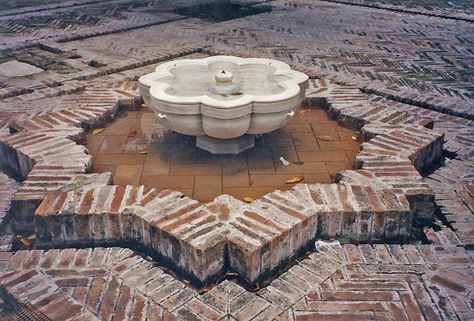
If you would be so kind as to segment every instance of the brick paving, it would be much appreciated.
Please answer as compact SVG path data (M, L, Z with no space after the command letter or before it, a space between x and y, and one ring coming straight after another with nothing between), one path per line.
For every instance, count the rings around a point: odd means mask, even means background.
M104 132L96 135L90 134L86 136L87 142L86 146L93 157L93 172L113 172L112 183L120 185L142 185L159 188L172 188L199 201L209 201L222 194L229 194L241 199L248 197L256 199L277 189L287 190L293 185L284 183L290 178L296 176L301 177L305 183L329 183L334 180L338 171L352 168L360 145L357 141L357 133L338 125L336 121L330 119L322 109L300 108L289 124L282 129L258 139L256 147L238 155L220 156L211 154L196 148L194 138L169 132L157 123L155 115L146 109L142 111L130 111L109 125ZM289 165L282 164L281 157L288 161Z
M301 64L301 68L317 67L319 74L338 81L356 85L383 95L393 96L402 101L409 101L432 109L472 118L472 91L463 80L464 67L458 69L451 76L460 80L453 83L447 83L448 77L441 76L435 80L431 75L443 73L443 66L449 59L451 67L456 65L456 53L448 54L451 59L444 56L449 50L434 39L448 39L453 29L458 30L460 39L472 33L472 23L438 19L435 27L431 22L432 18L359 7L350 7L335 3L298 1L289 3L285 2L282 10L287 10L283 19L278 12L269 13L247 18L244 27L237 21L228 21L212 34L216 48L257 54L264 53L279 59L284 59L296 65ZM424 42L406 42L418 31L434 41ZM353 22L361 16L370 17L370 22L358 24ZM404 57L412 56L409 62L399 59L401 52ZM423 48L427 43L431 43L430 49ZM304 41L308 37L312 38L309 44ZM461 39L460 46L467 42ZM434 65L438 66L436 71L432 69ZM422 53L426 49L430 53ZM337 49L333 48L337 42ZM434 49L438 45L442 47Z
M474 20L474 7L471 1L467 0L446 1L438 0L421 0L408 2L397 0L380 0L376 1L362 0L326 0L324 1L346 4L354 5L373 8L382 9L399 12L410 13L440 17L473 22Z
M465 251L446 242L443 233L426 230L436 246L388 245L338 245L324 246L287 270L267 286L254 292L250 292L232 280L224 280L207 292L200 292L188 286L187 280L177 280L165 270L128 249L110 248L19 251L15 253L2 253L0 260L0 285L7 290L17 310L22 310L24 320L40 316L54 320L107 320L113 315L114 319L145 320L375 320L469 320L472 316L468 295L473 289L472 271L469 267L473 260Z
M51 21L65 21L55 29L44 27L39 32L30 32L29 26L23 26L23 16L5 17L7 26L12 28L11 39L22 43L9 42L5 46L11 50L22 47L25 40L14 32L21 31L30 42L47 33L53 40L60 32L66 35L60 47L65 53L77 51L83 57L67 60L71 65L83 64L78 69L97 69L87 64L92 60L107 64L122 59L131 59L130 54L136 55L136 61L145 59L159 50L176 48L185 44L203 47L211 46L215 49L261 54L284 60L294 65L317 68L321 74L402 99L445 112L472 117L469 65L462 62L471 59L469 47L472 24L468 22L460 22L440 18L433 23L433 18L361 7L345 6L337 3L321 2L316 3L300 1L292 3L273 1L274 11L217 24L205 20L182 16L182 20L139 29L141 21L165 18L166 14L150 16L144 13L141 6L134 8L124 5L116 6L117 14L112 18L101 15L110 4L90 4L93 18L84 15L72 23L60 16L61 8L51 12ZM72 41L81 30L93 29L94 24L108 23L109 19L114 19L108 35L98 36L104 32L103 28L79 41ZM12 94L31 89L12 85L5 88ZM53 77L57 84L67 82L68 74ZM427 40L406 42L406 38L414 38L423 33ZM120 33L121 24L138 29ZM160 12L169 9L170 3L158 4ZM439 1L432 6L442 11L446 5ZM356 19L365 13L371 23ZM74 12L84 9L80 6L66 9ZM338 28L332 15L340 17L337 23L344 28ZM309 45L306 39L309 35L312 40ZM123 22L123 15L130 20ZM118 5L127 2L118 0ZM82 28L74 28L78 23ZM143 6L151 3L144 1ZM409 57L408 61L401 57ZM334 50L335 43L338 49Z
M193 1L72 0L63 2L45 1L10 1L0 7L0 62L18 59L46 70L30 77L0 79L0 167L11 176L0 175L0 215L10 214L2 224L28 236L37 230L36 249L9 251L9 235L3 235L0 256L0 292L6 306L0 316L9 320L254 320L472 320L474 221L473 192L474 152L472 84L472 7L469 1L422 0L408 3L391 0L271 1L273 11L222 22L176 14L176 7L192 5ZM86 132L104 125L114 119L120 123L120 110L135 110L142 104L137 97L136 78L151 71L162 60L224 53L245 56L261 56L283 60L313 77L305 106L319 107L345 127L360 131L364 142L355 158L355 168L338 172L335 184L305 184L244 204L230 197L201 205L177 192L148 189L135 186L113 185L110 173L91 174L93 148L86 149ZM352 243L366 237L387 239L394 227L405 238L413 232L427 244L403 244L399 238L391 244L352 244L311 247L304 257L299 253L317 238L347 237ZM197 278L219 270L219 278L207 283L205 288L195 288ZM128 248L133 241L149 254L153 257L141 257ZM431 224L434 212L439 220L435 230L419 226ZM53 249L49 248L80 245L82 249ZM127 194L132 202L117 202ZM312 150L302 156L297 157L313 157Z

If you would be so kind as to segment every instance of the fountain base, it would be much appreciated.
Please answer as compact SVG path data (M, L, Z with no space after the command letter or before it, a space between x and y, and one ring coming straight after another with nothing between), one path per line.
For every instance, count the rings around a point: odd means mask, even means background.
M228 139L221 139L215 138L208 136L200 136L196 137L196 146L213 154L238 154L250 148L254 147L254 141L256 135L245 135L236 138Z

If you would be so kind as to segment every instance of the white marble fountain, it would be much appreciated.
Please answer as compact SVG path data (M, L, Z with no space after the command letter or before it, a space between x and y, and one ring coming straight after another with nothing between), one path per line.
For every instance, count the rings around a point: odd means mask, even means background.
M188 135L196 136L196 146L215 154L236 154L254 146L255 135L271 132L282 127L293 117L295 108L303 101L308 84L308 76L298 71L294 71L286 64L277 60L254 58L242 58L230 56L214 56L202 59L187 59L171 61L158 66L154 72L143 76L139 79L141 94L145 102L164 126L176 132Z

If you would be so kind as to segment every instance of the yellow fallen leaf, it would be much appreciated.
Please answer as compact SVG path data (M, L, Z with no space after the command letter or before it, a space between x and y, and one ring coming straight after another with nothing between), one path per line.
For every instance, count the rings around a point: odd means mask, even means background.
M28 247L29 247L31 243L28 239L22 238L20 240L22 244Z
M106 129L104 128L97 128L93 130L92 133L94 135L96 135L101 133Z
M139 154L146 154L149 152L145 151L140 151Z
M244 197L244 202L250 203L254 201L254 199L250 197Z
M324 135L322 136L317 136L316 138L320 140L327 141L331 141L333 140L331 136L328 136Z
M358 131L354 131L352 136L351 138L356 141L358 141L361 136L361 133Z
M141 107L144 108L148 108L148 107L146 104L142 104Z
M291 179L286 180L286 184L292 184L300 182L303 180L303 177L299 176L294 176L290 178Z

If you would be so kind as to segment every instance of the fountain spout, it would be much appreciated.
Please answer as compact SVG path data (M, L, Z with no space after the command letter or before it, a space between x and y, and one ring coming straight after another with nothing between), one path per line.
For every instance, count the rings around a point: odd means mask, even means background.
M230 72L223 70L222 71L215 74L215 78L214 76L217 85L228 85L232 83L233 79L233 74Z
M234 81L234 77L232 73L223 69L222 71L217 72L214 76L215 83L211 85L211 92L221 95L232 95L240 93L240 87L241 87L240 83Z

